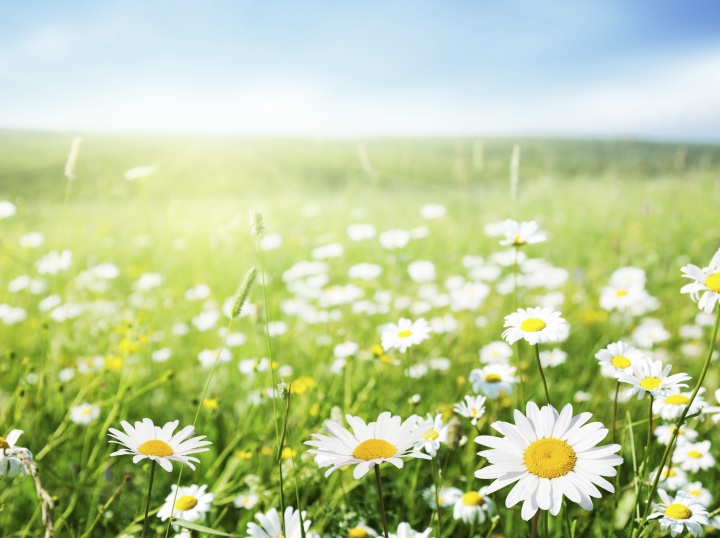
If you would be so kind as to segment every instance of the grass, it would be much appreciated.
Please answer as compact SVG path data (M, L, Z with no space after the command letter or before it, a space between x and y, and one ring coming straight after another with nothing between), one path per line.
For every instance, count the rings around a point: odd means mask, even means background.
M12 326L0 325L2 427L24 429L20 444L34 452L44 486L55 498L56 536L118 536L125 532L139 534L150 466L133 465L130 458L111 458L106 428L150 416L156 423L179 419L182 425L192 423L209 372L196 360L199 351L219 348L224 315L213 330L199 332L190 321L204 309L219 308L234 292L246 270L259 263L255 240L247 231L247 211L255 206L263 212L268 232L283 235L282 247L264 252L268 302L265 306L258 283L248 297L259 313L233 322L230 330L244 333L248 341L232 350L232 361L219 365L208 392L218 409L202 408L196 429L214 443L195 472L185 468L181 485L207 484L217 499L204 525L241 536L256 510L280 509L271 401L256 394L271 386L269 371L247 376L237 370L239 360L267 356L264 319L287 322L288 332L270 340L277 365L293 367L287 379L308 389L292 396L286 443L296 455L283 461L285 502L296 505L295 487L314 529L335 538L363 519L377 530L381 525L372 476L357 482L347 470L325 479L302 445L347 398L344 376L330 373L334 345L347 340L358 342L364 358L379 340L378 326L417 315L393 304L385 314L355 315L348 304L326 309L340 312L323 323L311 323L283 313L283 301L293 298L282 281L282 272L323 244L339 241L346 248L342 257L329 260L329 285L348 284L347 267L360 262L378 263L384 271L376 281L358 283L368 299L382 289L414 301L421 287L407 277L406 266L416 258L434 262L440 288L449 276L467 274L461 259L469 254L487 257L501 248L482 232L485 224L511 217L539 220L550 239L526 251L570 272L561 311L571 325L570 337L562 346L570 360L545 372L555 405L572 402L577 390L591 393L591 401L574 405L609 426L615 382L599 378L594 353L609 343L628 336L639 320L622 323L598 308L599 293L614 269L629 264L647 271L649 292L663 305L650 316L660 319L672 337L661 345L676 370L698 376L702 359L682 355L679 328L692 322L698 308L680 293L682 264L705 265L718 246L717 209L720 205L720 148L619 141L521 140L520 202L510 201L507 181L510 151L516 140L488 140L470 140L374 140L363 142L371 166L361 164L355 141L294 141L86 136L66 209L63 167L71 137L59 134L0 132L0 198L16 203L18 214L0 222L0 302L26 309L27 319ZM492 292L478 312L453 312L459 330L435 336L412 350L412 362L449 357L452 368L409 381L401 368L375 359L352 361L350 413L372 420L384 409L403 416L441 412L449 419L452 405L471 392L466 380L481 346L500 338L504 316L514 310L512 296ZM433 484L430 462L410 460L401 471L383 465L383 484L390 527L407 520L419 531L435 524L420 491ZM6 536L40 536L40 510L31 481L8 481L0 494L0 524ZM442 483L466 490L489 484L472 476L481 463L469 424L463 422L466 446L441 450ZM7 283L19 275L36 275L34 262L47 251L71 249L72 267L46 279L48 290L41 295L8 292ZM345 233L347 225L367 221L379 229L429 227L430 235L394 252L383 249L376 239L354 244ZM612 530L612 495L606 495L593 512L570 508L580 536L623 536L622 522ZM646 402L630 402L620 406L618 439L633 435L639 462L648 425ZM81 271L102 262L113 262L122 273L100 294L77 285ZM38 309L38 300L52 293L87 309L75 319L57 323ZM529 536L530 528L502 503L507 489L494 495L501 515L494 536ZM542 404L544 396L531 347L521 348L521 364L527 377L526 397ZM69 408L82 401L100 405L101 416L88 427L68 421ZM157 471L150 510L158 510L178 476ZM164 285L141 295L132 285L146 271L164 275ZM454 521L448 509L441 511L445 537L469 536L469 526ZM234 508L232 498L253 487L262 499L254 511ZM127 168L157 164L158 174L130 183L122 178ZM434 222L421 219L418 208L427 203L445 204L448 215ZM30 231L42 232L46 243L37 250L21 249L17 237ZM486 415L510 420L514 398L490 404ZM631 447L627 441L619 485L632 484ZM185 291L203 282L212 289L204 301L187 301ZM702 474L703 485L719 496L717 468ZM77 365L96 355L105 365L81 374ZM165 363L151 361L152 351L170 346L173 356ZM532 306L540 290L520 290L520 305ZM709 420L698 427L702 438L718 441ZM712 390L720 386L718 373L712 367L704 386ZM177 336L171 330L176 323L190 323L189 335ZM562 536L562 515L550 522L550 532ZM164 536L165 526L155 517L150 530ZM450 312L446 306L423 314L428 319ZM64 368L77 370L72 380L59 380ZM650 461L659 461L662 446L653 446ZM487 524L475 528L476 537L487 534ZM633 428L622 419L628 410Z

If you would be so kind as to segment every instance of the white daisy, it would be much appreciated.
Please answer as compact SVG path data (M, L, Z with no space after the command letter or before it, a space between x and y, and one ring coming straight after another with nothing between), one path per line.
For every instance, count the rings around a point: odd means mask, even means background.
M506 316L504 327L508 327L501 335L510 345L523 338L531 345L544 342L553 342L561 340L566 322L559 313L550 308L539 308L520 309L516 312Z
M472 370L469 375L469 380L472 384L474 391L484 394L488 399L497 399L502 394L508 395L512 394L514 384L517 383L516 368L505 364L491 364L479 369Z
M687 442L680 446L675 447L672 459L673 463L679 464L681 469L691 472L696 473L701 470L706 470L712 468L716 462L713 456L710 452L711 443L708 439L697 443Z
M258 495L251 493L243 493L236 496L233 500L233 505L237 508L251 509L258 504L259 500Z
M98 418L100 414L100 410L99 406L87 403L83 403L70 409L70 420L75 423L85 425L89 424Z
M486 396L474 396L468 395L464 397L464 402L457 403L454 407L454 411L464 417L470 419L472 425L475 426L478 420L485 412L485 406Z
M306 519L304 510L302 513L296 510L292 506L288 506L285 510L283 520L285 527L285 531L283 535L283 526L280 520L280 516L275 508L270 509L267 513L257 513L255 517L258 521L259 525L253 522L249 522L247 528L248 538L302 538L302 532L300 522L300 517L302 514L303 526L306 532L306 538L318 537L315 532L308 532L312 521Z
M657 399L653 403L653 414L658 415L663 419L668 421L677 420L689 403L692 392L679 392L679 391ZM687 415L693 415L697 413L707 406L707 403L702 396L705 389L701 388L692 403Z
M714 423L720 422L720 406L708 406L703 409L703 413L712 415L712 419ZM717 402L720 403L720 389L715 391L714 395Z
M555 367L566 362L567 358L567 353L559 348L555 348L551 350L544 350L540 352L540 361L543 368L548 368Z
M703 487L701 483L696 481L688 484L683 487L681 491L685 493L689 496L695 500L693 501L705 506L709 506L712 502L713 497L709 490Z
M670 467L664 466L658 485L667 490L678 490L684 487L688 484L688 478L686 472L676 466ZM657 475L658 469L654 469L650 474L649 479L653 483Z
M403 467L402 458L413 458L432 459L429 455L420 452L415 446L424 436L427 430L417 427L420 417L413 415L403 422L399 416L393 416L388 412L382 412L377 421L367 424L359 417L346 414L346 420L353 429L353 433L333 421L325 421L326 430L329 435L319 434L312 434L313 439L304 443L313 447L308 452L315 455L316 463L321 467L331 467L325 472L326 477L339 468L355 464L353 475L357 480L363 476L377 464L388 462L399 468Z
M662 502L658 504L653 503L653 507L658 511L649 515L647 519L654 519L659 518L660 529L663 531L669 529L673 538L686 530L695 537L703 535L702 525L708 525L708 511L700 504L695 502L692 497L680 491L672 500L664 490L660 489L658 493L661 498Z
M418 423L418 428L424 431L422 438L417 443L415 447L418 450L423 450L432 457L436 456L442 442L447 444L448 430L449 426L443 424L442 415L438 413L435 417L428 413L427 419Z
M512 356L513 351L510 345L503 341L494 341L484 346L479 351L479 356L480 362L488 364L497 363L507 364Z
M347 538L367 538L374 537L378 536L377 531L370 527L362 523L348 530Z
M487 492L488 488L484 487L477 491L472 490L465 493L454 502L453 513L454 520L462 520L466 523L471 523L476 522L480 524L484 523L486 519L494 514L495 510L494 503L488 496Z
M526 221L518 223L516 220L508 219L501 223L502 235L505 237L498 244L505 246L518 246L543 242L546 240L546 236L545 231L540 230L537 221Z
M517 481L505 500L508 509L523 500L521 515L524 520L530 520L538 509L549 510L554 515L559 514L563 496L590 511L593 507L591 497L600 498L598 486L612 493L615 487L602 476L614 476L618 473L613 467L622 464L623 458L615 454L622 448L616 444L595 447L609 432L600 422L586 423L592 416L588 411L573 417L572 404L567 404L559 414L550 404L539 409L535 402L528 402L525 416L519 410L514 411L515 424L499 421L492 424L492 428L506 437L478 436L474 442L491 448L477 453L491 463L474 474L479 479L496 479L485 491L489 494Z
M710 262L709 266L703 269L691 264L684 266L681 270L684 277L695 281L680 288L682 293L689 293L692 300L698 303L698 307L707 313L711 313L720 299L720 248L715 254Z
M210 511L211 505L216 495L206 492L207 486L205 485L200 486L194 485L177 488L174 483L171 487L171 492L166 498L165 502L156 515L164 522L169 518L177 518L189 521L198 521L204 518L205 514Z
M32 455L28 449L16 446L16 444L23 432L22 430L13 429L5 438L0 437L0 477L12 478L21 473L26 474L24 466L20 458L17 457L20 452L27 458L32 460Z
M440 507L446 507L454 505L455 501L460 498L463 494L462 490L454 487L441 487L439 491L437 500ZM430 508L435 509L436 505L435 492L435 486L433 485L423 490L422 495L423 499L427 502Z
M643 358L643 353L635 347L621 341L610 344L605 348L597 352L595 356L601 367L601 372L604 377L614 378L622 372L631 367L633 363L638 361Z
M109 435L114 438L108 442L124 445L126 448L113 452L109 456L133 455L133 463L137 463L146 458L156 461L164 469L169 472L173 470L171 461L177 461L187 465L194 470L195 468L192 462L200 462L197 458L188 455L208 451L206 447L213 443L205 440L205 436L199 436L188 439L195 431L193 426L187 426L175 434L172 434L179 424L178 420L166 423L162 428L154 425L152 419L146 418L141 421L136 421L134 427L126 421L120 421L125 433L113 428L109 429Z
M422 532L414 530L409 523L405 522L401 522L398 527L397 533L390 533L388 538L428 538L433 529L429 528Z
M669 425L663 425L657 426L652 433L657 437L658 442L663 445L667 445L675 431L676 427L673 425L667 424ZM689 441L691 442L698 438L698 433L694 430L684 427L678 432L676 443L679 446Z
M392 348L396 348L401 352L405 352L410 346L418 344L430 337L429 336L431 331L428 323L423 317L414 322L406 318L401 318L397 325L389 323L381 333L381 343L384 350L387 351Z
M637 393L640 400L647 392L656 399L678 391L680 387L686 387L688 385L680 382L689 380L690 376L684 373L669 375L672 368L671 364L663 367L662 361L653 361L649 358L643 357L643 359L634 362L631 367L618 374L618 380L633 386L627 390L628 397Z

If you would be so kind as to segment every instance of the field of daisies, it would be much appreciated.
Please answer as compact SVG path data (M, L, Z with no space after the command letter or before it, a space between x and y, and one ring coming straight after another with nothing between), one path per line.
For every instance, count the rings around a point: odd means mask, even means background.
M0 137L0 478L0 528L11 537L191 537L294 538L639 537L712 535L720 530L718 325L720 320L720 148L631 142L462 140L294 141L120 137L1 132Z

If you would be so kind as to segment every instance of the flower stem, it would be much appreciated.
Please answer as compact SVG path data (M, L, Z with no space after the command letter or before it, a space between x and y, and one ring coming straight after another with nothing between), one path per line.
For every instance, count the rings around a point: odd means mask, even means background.
M436 518L437 536L440 537L442 536L441 527L440 508L439 503L439 473L437 459L439 456L439 449L436 457L432 458L432 469L435 488L435 502Z
M150 474L146 504L143 525L142 533L140 538L144 538L146 533L148 521L149 507L150 506L151 494L156 466L156 460L153 460L151 466L151 470Z
M613 414L612 425L612 444L616 444L616 421L617 417L618 401L620 386L620 382L618 379L615 392L614 401Z
M388 530L383 496L380 475L380 471L379 464L375 464L375 472L376 482L379 499L380 507L385 538L389 538L389 534Z
M538 344L535 344L535 353L538 366L539 370L542 380L543 384L548 405L552 405L551 402L548 389L546 380L540 359L539 348Z

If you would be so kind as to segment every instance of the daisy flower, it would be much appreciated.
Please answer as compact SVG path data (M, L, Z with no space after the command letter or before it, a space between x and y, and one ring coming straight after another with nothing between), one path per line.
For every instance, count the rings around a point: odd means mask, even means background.
M210 511L211 504L216 496L212 493L206 492L207 486L205 485L200 486L194 485L177 488L174 483L171 487L171 492L166 498L165 502L156 515L164 522L169 518L177 518L189 521L198 521L204 518L205 514Z
M304 443L313 447L308 452L315 455L315 461L321 467L331 467L325 472L326 477L339 468L349 465L356 465L352 475L358 480L376 465L387 461L398 468L403 468L402 458L413 458L432 459L429 455L420 452L415 446L426 434L427 429L417 428L420 417L413 415L403 422L399 416L393 416L388 412L382 412L377 421L367 424L359 417L346 414L346 420L353 429L353 433L334 421L325 421L326 430L329 435L319 434L312 434L313 439Z
M446 507L454 505L455 501L460 498L463 494L462 490L454 487L441 487L438 493L438 502L440 507ZM436 505L435 492L435 486L433 485L423 490L422 495L423 499L427 502L430 508L435 509Z
M441 443L447 443L448 431L449 425L443 425L442 414L438 414L433 418L431 414L428 414L427 420L418 423L418 428L423 430L424 434L414 447L418 450L424 449L426 453L433 457L436 455L440 447Z
M680 468L686 471L696 473L701 470L706 470L712 468L716 462L713 456L710 452L711 443L708 439L697 443L688 442L676 447L673 453L672 462L680 465Z
M495 399L499 398L501 394L510 395L513 391L513 386L517 381L517 377L515 376L516 368L505 364L491 364L482 368L472 370L469 375L469 380L472 384L474 391L482 393L489 399Z
M674 392L678 392L680 387L686 387L688 385L680 382L691 379L690 376L684 373L669 375L672 368L671 364L663 367L662 361L654 361L644 357L643 359L633 363L631 367L624 371L618 374L618 380L625 383L632 385L627 391L628 396L638 393L638 399L642 399L645 393L649 393L652 397L657 398L665 396Z
M70 409L70 420L75 423L85 425L89 424L98 418L100 414L100 410L99 406L87 403L83 403Z
M560 317L560 313L555 311L551 308L537 308L520 309L516 312L506 316L504 327L508 328L502 333L502 337L511 345L522 338L532 345L539 343L560 341L563 337L566 321Z
M659 486L667 490L678 490L685 487L688 483L688 477L684 470L681 469L676 466L668 468L666 465L663 470L659 483ZM657 475L658 469L656 469L650 473L650 481L653 483Z
M654 429L653 433L657 438L658 442L663 445L667 445L670 439L674 433L676 428L675 425L660 425ZM679 446L689 441L691 442L698 438L698 433L694 430L684 427L679 430L676 442L678 446Z
M593 507L591 497L600 498L598 486L612 493L615 487L602 476L614 476L618 473L612 468L623 463L623 458L615 454L622 448L617 444L595 447L607 434L608 430L599 422L586 424L592 415L586 412L573 417L572 404L567 404L559 414L554 407L547 405L540 408L533 402L528 402L525 416L519 410L514 411L515 424L499 421L492 424L492 428L506 436L502 438L481 435L475 438L475 442L491 449L478 452L479 456L487 458L489 465L475 472L476 478L496 480L484 491L489 494L517 481L507 497L505 505L509 508L523 500L521 515L524 520L530 520L538 510L549 510L552 515L559 514L563 496L590 511Z
M454 520L462 520L466 523L471 523L476 522L481 524L484 523L487 517L491 517L494 513L495 509L493 501L487 495L487 486L477 491L473 490L465 493L454 502L453 513Z
M712 495L709 490L703 487L700 482L692 482L683 487L681 491L685 493L689 496L695 500L693 501L705 506L709 506L712 502Z
M291 506L287 506L285 510L283 519L285 527L285 534L283 534L283 526L280 520L279 514L275 508L270 509L266 514L259 513L255 516L259 523L249 522L247 528L248 538L302 538L302 532L300 522L300 517L302 514L303 525L307 538L317 537L317 534L313 532L308 532L312 521L306 519L304 510L301 514Z
M125 433L113 428L109 429L109 436L115 438L108 442L124 445L126 447L110 454L110 456L133 455L133 463L137 463L146 458L156 461L162 468L168 472L172 471L172 460L188 465L193 471L195 468L192 462L199 462L199 459L188 455L210 450L206 446L213 444L209 441L205 440L205 436L199 436L188 439L195 431L193 426L187 426L175 434L172 434L179 424L178 420L166 423L162 428L154 425L152 419L146 418L142 421L136 421L134 427L126 421L120 421Z
M685 529L695 537L703 535L702 525L708 525L708 512L701 504L694 502L693 498L685 493L679 492L672 500L664 490L660 489L658 493L661 498L662 502L658 504L653 503L653 507L658 511L649 515L648 519L659 519L660 528L662 531L670 529L672 538L684 532Z
M703 409L705 414L711 414L713 422L716 423L720 422L720 406L708 406ZM714 392L716 401L720 402L720 388Z
M653 414L658 415L663 419L668 421L677 420L689 403L692 392L681 392L677 392L658 399L653 402ZM707 403L701 395L705 388L700 388L687 414L692 415L697 413L707 406Z
M233 505L237 508L251 509L256 506L260 499L259 499L258 495L251 493L243 493L236 496L233 500Z
M410 346L418 344L425 340L429 337L431 330L427 321L423 317L414 322L406 318L401 318L397 325L389 323L381 333L381 343L384 350L387 351L393 348L397 348L401 352L405 352Z
M457 403L454 407L455 412L464 417L470 419L472 425L475 426L478 420L485 412L485 406L486 396L471 396L469 395L464 397L464 402Z
M513 352L511 347L505 341L495 341L486 345L479 350L479 358L481 363L491 364L494 363L500 363L507 364L512 356Z
M358 525L349 529L347 536L347 538L367 538L374 537L378 536L377 531L366 525L362 523Z
M518 223L516 220L508 219L502 222L501 226L502 234L505 237L498 243L503 246L521 246L527 244L532 244L546 241L546 232L539 229L539 224L535 221L526 221Z
M409 523L405 522L401 522L398 527L397 533L390 533L388 538L428 538L433 529L429 528L424 531L420 532L415 530L411 527Z
M695 281L680 288L682 293L689 293L692 300L698 303L698 307L707 313L711 313L720 299L720 248L715 254L710 262L709 266L703 269L691 264L684 266L681 270L684 277Z
M32 455L28 449L16 446L16 444L23 432L22 430L13 429L5 438L0 437L0 477L12 478L21 473L26 474L25 468L20 458L16 457L18 453L22 452L28 459L32 460Z
M643 353L635 347L621 341L610 344L605 348L597 352L595 356L601 367L601 372L604 377L616 378L621 373L629 369L633 363L643 359Z

